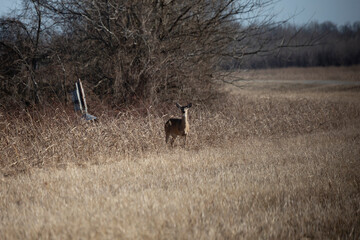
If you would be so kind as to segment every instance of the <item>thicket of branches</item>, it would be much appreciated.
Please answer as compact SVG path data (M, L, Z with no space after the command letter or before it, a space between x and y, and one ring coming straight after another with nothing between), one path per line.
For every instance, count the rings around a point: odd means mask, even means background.
M285 22L275 22L269 10L274 0L181 0L97 0L23 0L22 8L0 19L0 104L4 107L23 104L30 105L54 101L66 103L74 82L79 78L83 80L86 90L101 101L116 106L145 102L153 104L180 99L202 100L211 98L213 93L211 81L217 77L218 72L234 62L239 63L247 56L272 52L287 46L311 45L309 39L294 42L294 37L301 32L297 29L290 34L279 27Z

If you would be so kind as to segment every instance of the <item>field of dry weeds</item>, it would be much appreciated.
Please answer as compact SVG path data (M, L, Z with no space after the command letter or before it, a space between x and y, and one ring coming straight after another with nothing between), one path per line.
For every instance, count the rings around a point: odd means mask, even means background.
M100 121L94 124L85 124L77 120L71 109L54 108L46 111L23 112L16 115L0 112L0 239L282 239L360 239L360 87L349 85L311 85L257 82L235 87L224 87L228 99L215 100L210 103L195 102L190 110L191 134L186 148L180 147L180 140L173 150L165 146L163 126L169 115L180 115L175 106L164 106L161 110L147 106L142 109L133 109L113 115L105 112L98 116ZM310 70L326 76L319 80L334 79L339 69L319 69ZM355 80L360 72L345 67L341 80ZM273 79L274 73L281 74L281 70L272 70L265 79ZM303 75L318 81L315 75L311 76L302 68ZM291 79L296 75L287 70Z

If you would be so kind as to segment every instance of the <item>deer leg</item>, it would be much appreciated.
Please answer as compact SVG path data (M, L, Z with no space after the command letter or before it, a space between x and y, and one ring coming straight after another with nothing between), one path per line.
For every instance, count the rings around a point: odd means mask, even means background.
M166 132L166 140L165 138L166 142L167 144L169 139L169 134L170 133Z
M172 148L174 143L174 142L176 138L176 135L173 135L171 141L170 141Z

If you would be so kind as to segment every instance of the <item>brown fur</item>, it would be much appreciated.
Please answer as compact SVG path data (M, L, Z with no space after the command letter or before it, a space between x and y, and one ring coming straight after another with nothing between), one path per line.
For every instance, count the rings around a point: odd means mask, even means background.
M186 137L188 134L190 130L188 120L188 110L192 105L191 103L186 106L182 106L178 104L175 105L181 110L183 114L181 119L177 118L172 118L167 121L165 125L166 142L167 144L170 136L172 137L170 141L172 147L177 136L181 136L184 137L184 147L186 144Z

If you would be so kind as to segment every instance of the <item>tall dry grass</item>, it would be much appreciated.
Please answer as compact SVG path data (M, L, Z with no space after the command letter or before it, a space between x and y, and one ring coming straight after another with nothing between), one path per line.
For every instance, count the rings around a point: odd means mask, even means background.
M360 100L358 91L352 91L349 98L335 98L338 94L343 95L345 90L335 88L328 92L322 90L316 98L302 89L300 94L281 94L277 91L266 91L262 88L241 89L223 99L208 104L196 103L190 110L191 134L186 148L181 148L181 140L173 150L165 145L163 126L169 115L179 115L177 107L132 109L112 115L104 112L97 123L86 124L78 120L77 116L61 108L20 113L16 118L8 113L1 113L0 176L0 239L227 239L358 239L360 235Z

